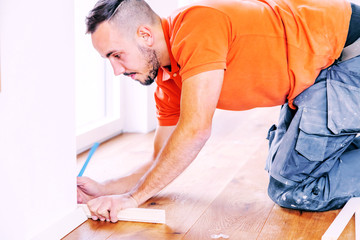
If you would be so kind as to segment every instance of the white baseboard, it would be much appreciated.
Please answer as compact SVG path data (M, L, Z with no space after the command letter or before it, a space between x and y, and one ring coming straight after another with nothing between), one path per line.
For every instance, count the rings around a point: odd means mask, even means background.
M33 240L58 240L64 237L84 222L88 219L82 208L78 208L72 212L59 221L54 224L44 231L32 239Z

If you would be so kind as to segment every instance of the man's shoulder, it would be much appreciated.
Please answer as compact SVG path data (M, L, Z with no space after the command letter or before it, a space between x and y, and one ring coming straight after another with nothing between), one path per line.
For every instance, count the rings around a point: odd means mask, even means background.
M218 16L220 17L225 14L226 16L226 11L225 11L227 6L231 6L230 2L236 2L233 0L229 1L203 1L188 5L181 8L172 13L168 18L171 27L175 27L179 22L183 22L185 19L190 20L197 21L196 24L201 24L201 19L214 17Z

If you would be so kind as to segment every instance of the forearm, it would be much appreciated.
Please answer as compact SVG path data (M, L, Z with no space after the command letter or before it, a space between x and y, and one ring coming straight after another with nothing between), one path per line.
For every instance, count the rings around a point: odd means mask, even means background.
M156 130L154 140L154 146L153 153L151 157L148 162L146 162L140 166L134 171L130 174L126 176L104 182L102 187L103 191L102 195L113 195L122 194L129 191L134 188L134 187L145 174L151 167L154 163L159 153L163 147L166 143L169 137L175 129L175 126L159 126Z
M122 194L126 192L129 192L138 182L150 168L154 161L150 160L137 168L135 171L130 174L126 176L106 181L103 184L103 194L101 195L113 195Z
M196 157L206 142L210 135L210 128L202 130L194 128L185 128L180 125L175 130L162 151L159 155L155 163L147 173L131 191L131 195L139 204L143 203L161 190L184 171Z

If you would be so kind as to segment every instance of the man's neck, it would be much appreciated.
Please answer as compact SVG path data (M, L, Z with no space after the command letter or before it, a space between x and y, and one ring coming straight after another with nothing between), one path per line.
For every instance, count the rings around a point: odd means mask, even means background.
M156 45L156 50L159 58L160 64L160 66L165 67L171 66L171 62L170 57L168 50L164 32L162 26L160 21L155 30L157 44Z

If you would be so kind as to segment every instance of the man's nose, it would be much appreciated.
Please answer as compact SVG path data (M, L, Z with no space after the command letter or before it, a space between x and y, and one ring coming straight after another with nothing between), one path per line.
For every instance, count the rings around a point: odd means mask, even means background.
M125 69L120 63L113 61L110 60L110 62L112 66L114 73L115 76L118 76L124 73L125 73Z

